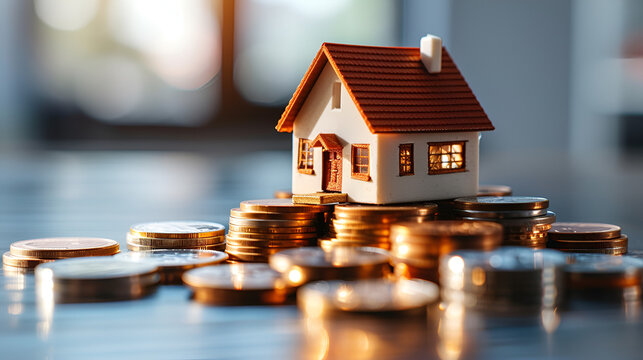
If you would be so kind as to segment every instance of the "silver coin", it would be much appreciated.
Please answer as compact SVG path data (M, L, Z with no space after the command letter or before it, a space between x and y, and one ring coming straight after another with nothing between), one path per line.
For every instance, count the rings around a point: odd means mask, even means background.
M214 265L225 261L229 256L225 253L220 251L210 250L188 249L160 249L156 250L151 250L131 252L126 252L118 254L114 257L120 259L125 259L131 261L153 264L162 268L170 268L192 266Z
M177 235L211 233L223 234L226 228L222 225L217 223L204 221L169 221L165 222L156 222L137 224L131 227L131 231L142 234ZM148 236L151 237L163 237L161 236Z

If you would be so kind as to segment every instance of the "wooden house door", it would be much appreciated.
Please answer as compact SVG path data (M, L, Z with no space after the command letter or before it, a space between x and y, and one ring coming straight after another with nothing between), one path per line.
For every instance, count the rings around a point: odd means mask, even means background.
M341 151L333 150L323 150L323 165L322 188L324 191L341 192L342 166L342 160Z

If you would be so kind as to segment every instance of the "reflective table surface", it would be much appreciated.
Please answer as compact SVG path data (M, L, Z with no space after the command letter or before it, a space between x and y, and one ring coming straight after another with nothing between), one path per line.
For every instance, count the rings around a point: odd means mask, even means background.
M163 286L154 295L141 300L122 302L54 305L36 301L33 275L4 270L0 275L0 359L322 359L476 358L487 359L528 358L640 359L643 348L643 324L639 304L576 304L565 309L515 316L481 314L451 306L433 307L425 316L395 317L348 316L326 320L305 318L294 305L274 307L226 307L204 306L191 301L189 290L182 286ZM211 220L227 225L229 210L244 200L271 197L273 191L290 187L290 151L268 151L236 153L230 151L166 152L37 151L0 153L0 249L7 251L12 241L48 236L93 236L113 238L125 249L125 234L131 224L149 221L181 219ZM566 159L552 161L546 154L526 155L506 154L481 158L481 182L510 185L518 195L547 196L560 221L598 221L619 224L630 237L630 249L642 248L643 224L638 206L643 202L643 162L628 162L627 171L619 172L619 162L611 163L617 170L597 174L591 163Z

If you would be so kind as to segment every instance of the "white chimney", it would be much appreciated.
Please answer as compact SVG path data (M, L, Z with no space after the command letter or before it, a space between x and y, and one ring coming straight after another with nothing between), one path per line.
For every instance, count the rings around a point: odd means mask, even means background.
M428 34L421 38L420 44L420 48L421 60L429 73L439 73L441 70L442 46L442 42L441 38L433 35Z

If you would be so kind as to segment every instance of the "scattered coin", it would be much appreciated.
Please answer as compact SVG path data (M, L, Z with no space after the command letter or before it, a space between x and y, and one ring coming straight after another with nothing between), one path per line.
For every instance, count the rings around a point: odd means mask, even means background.
M424 280L416 279L409 280L403 279L394 281L383 279L369 279L367 280L344 281L342 280L313 282L300 288L297 293L297 299L299 307L307 316L318 317L340 312L369 313L393 313L425 311L428 305L435 304L439 301L439 287L433 283Z
M65 259L50 263L38 265L35 270L36 288L40 299L52 299L56 302L89 302L127 300L140 298L154 292L159 281L159 276L156 265L148 263L139 263L110 257L94 257Z
M266 264L253 264L235 263L222 265L202 267L190 270L184 273L182 281L194 291L194 300L203 303L217 305L246 305L269 304L282 304L289 300L290 296L294 294L295 289L286 282L279 273L273 270Z
M285 275L286 280L293 285L300 285L312 281L320 280L381 278L387 276L390 272L390 253L381 249L370 247L333 247L327 251L319 247L303 247L281 251L269 257L270 267Z
M78 237L59 237L57 238L45 238L19 241L11 244L10 249L10 253L16 256L43 259L60 259L72 257L95 256L113 255L119 251L119 243L113 240L100 238Z
M223 263L228 258L227 254L221 251L190 249L158 249L152 250L120 253L115 256L115 258L156 265L159 269L160 279L162 284L182 284L181 276L184 272L193 268Z
M51 259L42 259L38 258L17 256L12 254L9 252L5 252L3 255L3 265L6 266L21 268L29 269L33 269L38 265L42 263L51 262L55 260Z
M184 239L189 238L212 237L224 235L225 229L223 225L217 223L202 221L169 221L165 222L156 222L133 225L130 229L131 234L138 237L159 238L175 238Z

